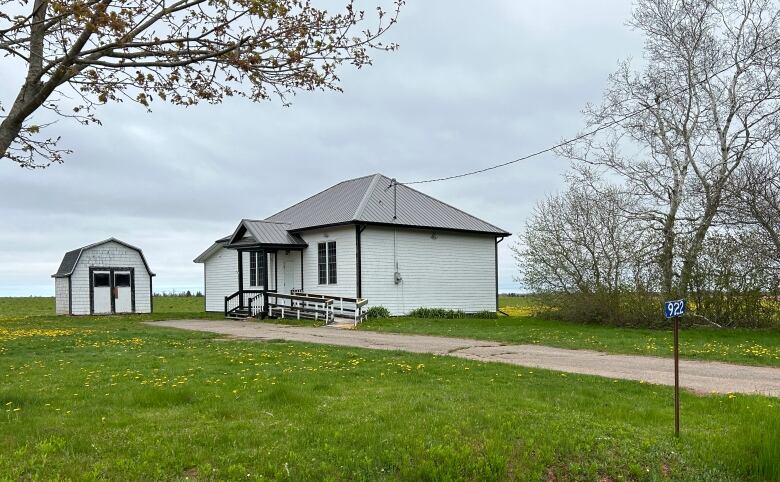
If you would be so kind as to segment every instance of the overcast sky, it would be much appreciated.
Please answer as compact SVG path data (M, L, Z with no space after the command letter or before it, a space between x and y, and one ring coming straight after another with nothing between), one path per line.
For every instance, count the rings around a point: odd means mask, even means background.
M588 102L599 102L607 77L621 59L641 56L642 37L625 26L631 10L628 0L522 2L515 0L488 0L474 4L441 0L409 0L398 23L385 38L401 44L399 52L375 55L374 65L360 71L342 70L344 93L308 93L295 96L292 107L281 107L278 102L251 104L236 99L217 106L204 105L186 109L156 103L151 114L136 105L113 105L98 112L103 127L83 127L63 121L54 127L63 138L62 145L74 150L65 163L42 171L26 171L0 159L0 296L53 295L52 275L65 251L113 236L142 248L156 274L155 290L202 290L202 266L191 261L214 240L231 232L241 218L264 218L339 181L378 172L405 181L449 175L509 160L561 141L582 127L581 108ZM420 186L420 190L514 233L519 232L535 202L561 189L568 162L549 155L495 171L448 182ZM500 253L500 290L517 290L516 269L509 247L516 242L514 236L502 242ZM22 73L5 67L0 69L0 98L6 106L16 94Z

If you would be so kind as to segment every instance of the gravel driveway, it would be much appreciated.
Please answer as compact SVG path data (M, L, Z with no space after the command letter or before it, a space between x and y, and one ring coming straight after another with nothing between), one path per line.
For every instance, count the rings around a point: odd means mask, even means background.
M566 349L535 345L511 345L481 340L418 335L409 335L326 328L287 326L261 322L222 320L172 320L146 323L150 325L216 333L251 340L281 340L342 346L436 354L486 362L496 362L619 379L643 381L656 384L673 385L673 360L669 358L608 354L587 350ZM680 360L681 386L699 393L728 393L759 394L780 397L780 368L756 367L716 362Z

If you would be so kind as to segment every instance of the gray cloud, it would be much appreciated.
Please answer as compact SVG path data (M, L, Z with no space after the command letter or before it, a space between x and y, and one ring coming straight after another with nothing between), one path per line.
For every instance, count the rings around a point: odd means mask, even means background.
M357 72L342 70L344 93L304 93L296 96L290 109L275 103L249 104L233 99L221 105L184 109L162 104L154 105L151 115L130 104L111 105L98 112L104 127L87 127L61 122L53 128L74 151L64 165L37 172L23 171L7 163L0 163L0 295L51 294L54 288L49 275L55 271L63 251L113 235L143 248L157 274L156 289L196 289L202 285L201 267L190 261L214 239L230 232L241 217L265 217L313 193L345 179L380 171L403 181L453 174L508 160L550 145L574 133L583 125L579 110L588 102L598 101L608 74L614 70L619 59L641 54L641 38L624 26L631 5L621 0L600 2L566 1L536 3L496 0L456 7L450 1L409 2L390 38L402 44L398 53L375 55L375 65ZM536 201L560 188L567 162L548 155L485 174L444 183L418 186L421 190L516 233ZM510 239L501 244L501 289L515 288ZM0 71L0 99L7 103L13 95L19 69Z

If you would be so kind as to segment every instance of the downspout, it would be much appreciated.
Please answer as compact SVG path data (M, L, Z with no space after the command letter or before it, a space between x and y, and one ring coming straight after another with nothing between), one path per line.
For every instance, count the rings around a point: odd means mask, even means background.
M149 273L149 278L150 298L150 313L154 313L154 303L153 299L154 295L153 290L153 275Z
M495 244L495 249L494 253L495 257L495 282L496 304L496 312L504 315L509 316L508 314L500 310L499 303L499 296L498 273L498 244L502 242L505 237L496 237Z
M366 225L355 224L356 232L356 298L362 298L362 265L361 242L361 234L366 227Z
M67 276L68 284L68 315L72 316L73 315L72 304L72 275Z

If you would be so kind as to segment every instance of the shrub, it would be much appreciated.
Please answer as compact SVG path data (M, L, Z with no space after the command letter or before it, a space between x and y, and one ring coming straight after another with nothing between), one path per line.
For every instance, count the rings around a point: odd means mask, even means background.
M409 314L410 317L423 318L457 319L464 318L476 318L485 319L496 318L496 313L491 311L486 311L471 313L467 313L460 310L455 310L440 308L428 308L423 307L412 310Z
M366 314L369 319L378 318L386 318L390 317L390 313L388 309L382 306L372 306L367 310Z

